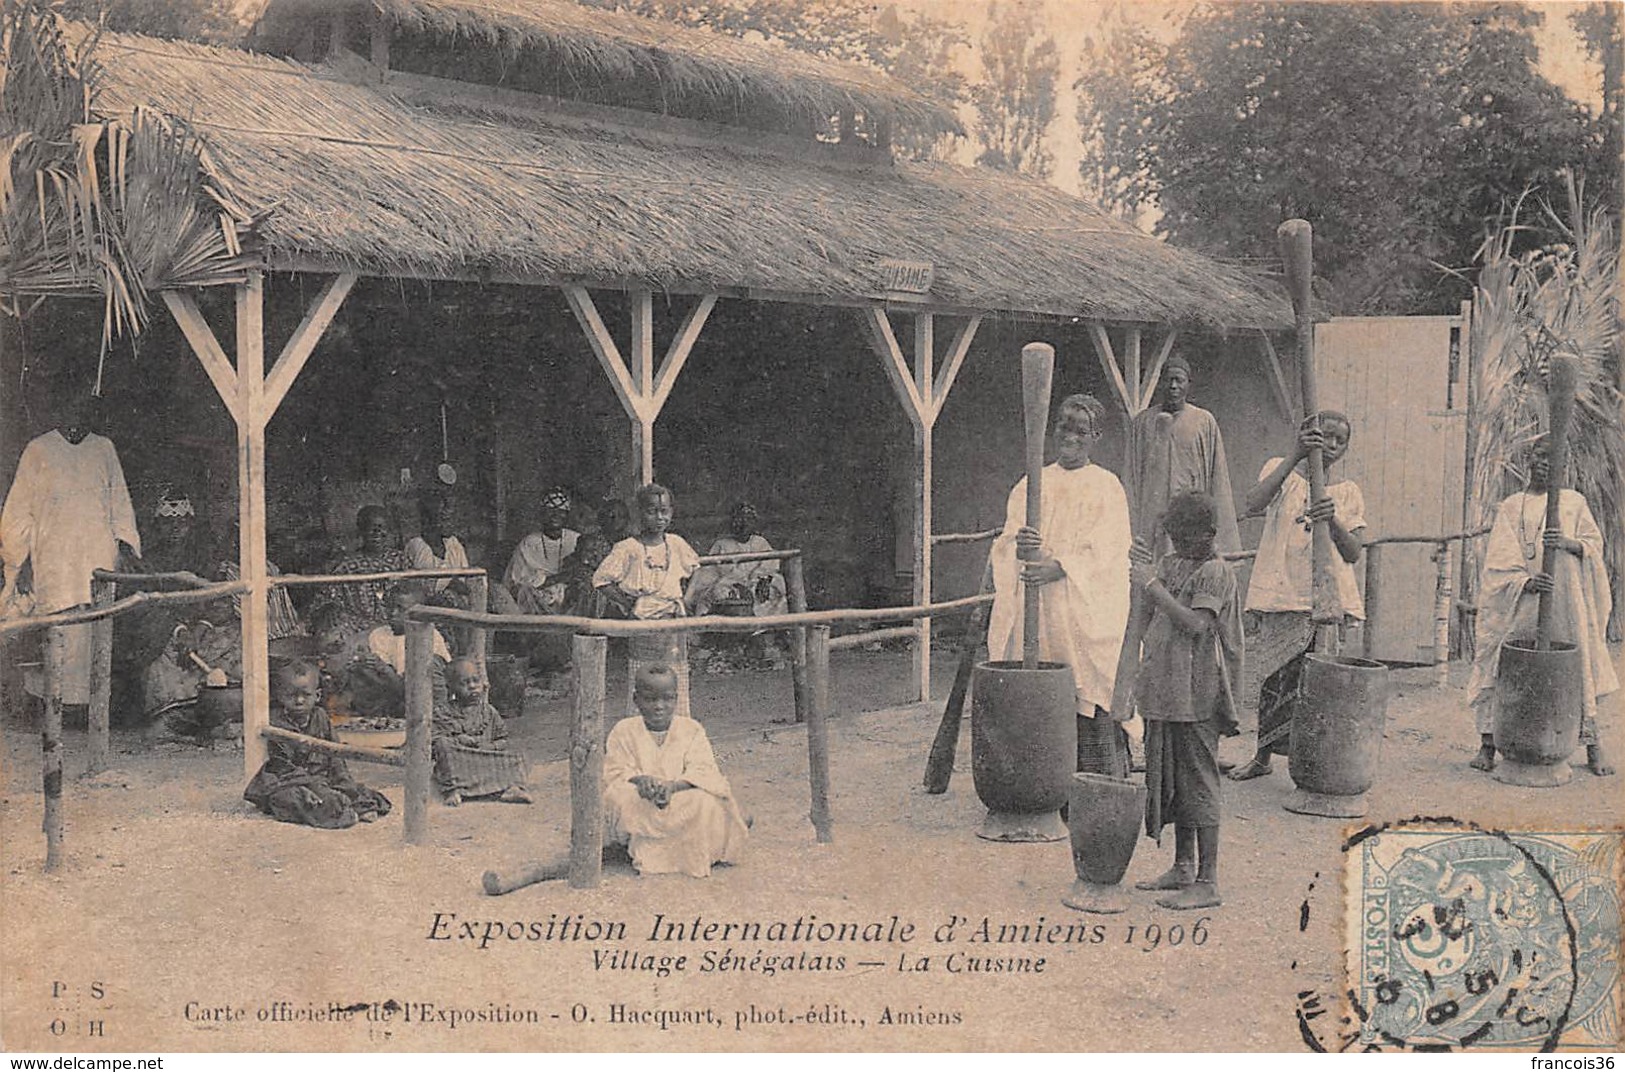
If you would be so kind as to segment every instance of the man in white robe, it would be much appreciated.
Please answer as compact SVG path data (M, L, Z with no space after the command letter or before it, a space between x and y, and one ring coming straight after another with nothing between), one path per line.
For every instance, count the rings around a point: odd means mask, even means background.
M33 439L24 449L0 518L0 561L5 575L0 594L0 615L49 614L90 602L92 570L116 568L121 551L133 558L140 555L140 540L132 504L115 446L107 439L91 432L93 399L82 395L65 403L56 428ZM63 629L62 701L70 706L89 703L90 625ZM25 566L30 565L31 589L19 587Z
M1043 470L1041 517L1036 527L1029 527L1026 516L1026 478L1018 482L1008 498L1006 523L990 552L995 594L988 632L989 654L993 660L1020 660L1022 651L1024 588L1028 583L1040 584L1040 659L1070 665L1074 682L1080 735L1079 758L1084 767L1100 766L1098 773L1127 774L1126 754L1117 762L1118 726L1108 717L1130 601L1129 562L1131 535L1126 495L1115 475L1089 461L1104 413L1100 403L1089 395L1073 395L1062 401L1056 428L1057 461ZM1016 551L1024 545L1039 549L1040 561L1019 563Z
M1475 661L1468 688L1482 747L1470 765L1480 770L1492 770L1496 762L1494 736L1496 682L1501 645L1509 638L1531 638L1535 635L1540 591L1548 587L1553 594L1552 639L1579 646L1583 679L1580 739L1587 747L1587 768L1600 777L1614 772L1604 756L1596 726L1597 700L1619 688L1606 643L1606 622L1612 602L1605 565L1602 534L1584 497L1576 490L1560 490L1558 531L1545 531L1549 466L1544 439L1531 447L1529 489L1509 496L1498 507L1485 550L1479 587ZM1555 573L1548 575L1542 572L1547 543L1558 548Z
M676 716L677 679L670 667L651 665L640 668L634 687L634 701L640 713L619 721L610 733L605 748L603 787L606 843L626 845L639 875L679 873L707 878L713 864L736 862L748 836L748 826L726 778L721 773L703 726L691 718Z

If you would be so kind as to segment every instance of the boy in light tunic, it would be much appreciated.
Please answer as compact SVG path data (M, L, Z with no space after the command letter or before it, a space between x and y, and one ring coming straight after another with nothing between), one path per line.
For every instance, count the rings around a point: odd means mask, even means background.
M610 733L605 746L604 775L605 843L626 845L639 875L677 873L706 878L714 864L736 862L745 844L748 827L727 780L719 770L706 732L696 720L675 714L678 694L676 671L663 664L646 664L637 670L633 695L639 714L620 720Z

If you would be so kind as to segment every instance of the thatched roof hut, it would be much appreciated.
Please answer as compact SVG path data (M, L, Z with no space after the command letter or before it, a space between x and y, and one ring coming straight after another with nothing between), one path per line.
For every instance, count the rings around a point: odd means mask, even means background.
M98 107L112 115L143 105L175 117L197 130L233 199L266 218L259 231L268 267L353 269L365 274L631 286L859 305L889 297L881 260L901 258L931 263L935 275L924 301L939 308L1227 328L1281 329L1292 321L1279 289L1233 267L1172 247L1047 184L981 170L891 161L889 154L525 94L380 69L347 52L318 64L110 33L98 48L106 76ZM525 0L524 9L547 14L572 4Z

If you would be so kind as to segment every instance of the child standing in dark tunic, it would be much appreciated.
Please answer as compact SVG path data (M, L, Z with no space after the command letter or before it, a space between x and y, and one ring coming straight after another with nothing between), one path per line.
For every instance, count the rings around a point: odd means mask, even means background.
M1237 583L1230 566L1215 554L1216 514L1211 498L1196 492L1185 492L1172 499L1161 524L1174 548L1156 567L1137 562L1133 565L1134 583L1143 587L1144 602L1151 607L1137 689L1138 707L1146 723L1147 783L1146 830L1160 844L1164 825L1175 824L1175 859L1172 867L1157 879L1135 884L1140 889L1168 891L1157 903L1172 910L1220 906L1217 878L1220 818L1218 738L1236 734L1233 682L1240 680L1242 651L1241 610Z
M327 829L344 829L361 821L370 822L389 813L392 804L381 793L361 785L351 778L344 759L295 742L272 738L267 744L268 758L245 789L244 798L277 820ZM320 671L308 662L295 661L278 668L273 683L270 725L329 742L336 739L321 703Z

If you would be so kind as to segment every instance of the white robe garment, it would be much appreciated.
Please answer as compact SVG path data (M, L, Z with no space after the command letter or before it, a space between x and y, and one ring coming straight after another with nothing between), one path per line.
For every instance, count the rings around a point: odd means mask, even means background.
M1495 689L1501 645L1509 638L1535 636L1539 594L1525 590L1524 583L1542 569L1547 495L1519 492L1502 501L1497 510L1485 550L1479 585L1476 650L1469 688L1479 733L1493 733ZM1564 535L1579 541L1586 548L1582 559L1565 552L1558 554L1554 583L1553 640L1579 644L1584 679L1581 740L1594 742L1597 699L1619 688L1606 645L1606 620L1612 604L1603 556L1603 537L1582 494L1566 488L1559 499L1560 528Z
M675 716L661 743L656 741L638 714L619 721L609 735L605 749L604 772L605 840L627 846L640 875L678 873L707 878L713 864L736 862L749 835L744 819L727 780L718 769L707 735L697 720ZM697 788L675 793L664 810L642 798L628 779L645 774L663 781L686 780Z
M1109 709L1130 605L1129 552L1132 540L1126 495L1116 476L1093 463L1072 471L1055 464L1043 469L1043 506L1038 530L1046 547L1066 572L1065 578L1040 588L1040 659L1070 665L1074 679L1078 712L1092 718L1096 706ZM1026 522L1026 478L1021 479L1009 495L1006 526L991 548L995 593L988 634L990 657L995 660L1021 659L1024 596L1016 553L1016 533Z
M91 571L116 567L118 540L127 543L139 555L140 539L124 475L113 442L90 433L77 445L69 443L56 429L33 439L24 449L0 519L0 557L5 563L5 588L0 594L0 614L51 613L91 601ZM64 628L62 699L67 704L89 703L90 625ZM20 569L29 558L32 562L32 608L24 606L15 590Z

